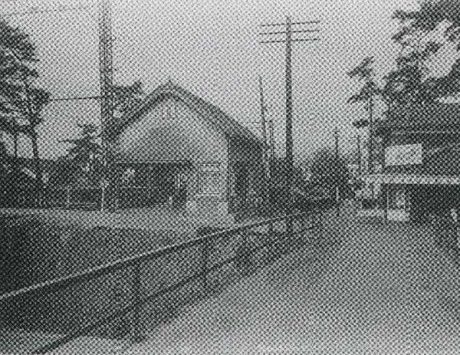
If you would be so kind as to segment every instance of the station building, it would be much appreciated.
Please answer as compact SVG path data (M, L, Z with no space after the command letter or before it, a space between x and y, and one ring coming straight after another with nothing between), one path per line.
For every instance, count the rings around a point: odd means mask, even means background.
M378 155L382 166L379 173L369 174L365 179L368 184L380 185L378 198L386 219L400 221L413 221L426 220L430 214L447 214L452 208L459 209L460 205L460 141L459 137L460 119L460 104L437 103L432 105L421 105L391 112L386 119L377 124L375 134L381 141L381 151Z
M118 145L118 169L122 183L119 204L122 208L150 206L160 204L170 204L189 213L211 213L225 216L240 211L249 205L254 206L262 203L262 193L264 184L263 143L261 139L217 107L186 90L170 81L158 87L139 105L128 115L123 118L117 133Z

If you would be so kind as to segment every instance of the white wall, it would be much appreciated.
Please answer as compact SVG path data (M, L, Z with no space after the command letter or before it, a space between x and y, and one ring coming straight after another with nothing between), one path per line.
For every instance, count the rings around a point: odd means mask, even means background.
M197 170L203 162L221 162L221 186L219 199L225 199L228 163L228 156L227 141L225 135L219 131L209 122L176 98L170 97L159 102L147 113L137 121L126 128L119 138L119 146L121 158L130 161L154 161L167 160L171 161L184 160L190 160Z

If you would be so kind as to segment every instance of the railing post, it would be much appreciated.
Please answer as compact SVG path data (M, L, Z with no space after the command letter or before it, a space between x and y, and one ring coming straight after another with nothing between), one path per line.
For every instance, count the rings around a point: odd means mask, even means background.
M323 235L323 210L321 209L316 209L318 210L314 211L315 221L315 229L318 229L319 233L318 232L320 240L321 239Z
M132 301L134 306L134 310L132 328L132 340L134 343L138 343L142 341L143 337L141 333L140 324L140 318L141 304L140 306L141 298L141 263L137 262L134 267L133 284Z
M209 288L208 281L208 266L210 250L210 242L209 238L205 238L203 241L202 252L202 267L203 287L204 293L206 294Z
M66 209L70 209L70 186L67 186L66 189L66 200L65 207Z
M269 251L270 253L270 260L271 260L275 259L277 252L278 245L278 241L276 239L275 241L274 230L274 223L271 219L268 225L268 232L270 243Z
M251 255L249 251L248 235L248 231L249 230L245 229L242 231L243 235L242 254L243 261L242 264L244 269L244 273L245 275L249 274L250 268L250 261Z
M294 234L293 231L293 222L292 215L290 214L288 215L287 215L285 220L286 226L286 233L284 243L285 243L283 247L284 252L288 252L289 251L292 244Z

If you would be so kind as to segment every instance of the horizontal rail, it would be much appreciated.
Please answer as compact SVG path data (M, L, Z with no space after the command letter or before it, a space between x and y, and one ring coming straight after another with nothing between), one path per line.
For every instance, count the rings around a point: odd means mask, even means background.
M188 249L197 245L205 247L211 241L230 237L240 232L263 226L269 226L268 232L250 231L249 235L261 237L277 235L286 235L288 231L279 232L273 230L274 224L281 221L291 221L306 217L311 217L311 224L307 227L302 220L302 228L293 234L298 234L316 228L313 217L322 210L314 209L310 211L267 219L258 222L248 223L234 228L216 232L185 242L165 247L161 249L137 255L94 268L84 272L53 280L8 293L0 297L0 304L12 300L36 294L48 293L58 289L61 290L73 285L92 280L104 275L110 274L116 271L132 267L136 277L139 281L142 263L167 255ZM117 319L125 316L132 311L139 311L140 307L160 297L175 291L192 282L202 278L206 279L207 275L220 269L225 265L242 260L249 260L248 266L252 265L251 255L271 245L277 244L276 240L269 240L255 247L251 246L252 242L248 245L248 241L245 237L243 244L247 249L243 248L242 253L236 250L233 256L207 266L180 281L159 290L150 295L139 299L120 309L115 310L110 314L89 323L35 350L34 353L42 354L56 349L69 342Z
M238 227L221 231L215 232L181 243L165 247L157 250L144 253L93 268L89 270L62 278L55 279L8 293L0 296L0 303L13 299L39 293L48 292L59 289L72 286L82 282L97 278L134 265L139 262L143 262L148 261L154 258L158 258L169 254L187 249L200 244L206 240L216 239L224 237L229 237L242 231L250 228L254 228L268 224L278 222L287 218L287 215L275 218L269 219L253 223L249 223ZM291 218L295 218L308 215L313 212L309 211L293 215Z
M222 267L235 261L241 256L235 255L212 265L205 271L196 272L192 275L183 279L179 282L158 291L144 298L137 304L132 304L114 312L108 316L104 317L58 339L36 350L36 353L45 353L51 351L72 340L73 339L88 333L95 329L116 319L124 316L137 307L142 306L154 300L155 299L177 290L191 282L200 279L205 275L221 269ZM248 254L253 254L258 251L268 247L273 244L273 241L269 241L257 247L248 250ZM305 230L311 230L315 227L310 227L298 232L300 233Z
M64 336L36 350L35 353L42 354L56 349L74 339L90 332L95 329L116 319L124 316L137 307L142 306L160 297L177 290L191 282L199 279L206 275L222 268L222 267L235 261L241 256L235 255L231 257L214 264L205 271L196 272L192 275L183 279L179 282L162 289L144 298L137 304L131 304L121 309L116 311L109 315L91 323L86 326ZM247 253L252 254L272 244L274 242L268 242L256 248L249 249Z

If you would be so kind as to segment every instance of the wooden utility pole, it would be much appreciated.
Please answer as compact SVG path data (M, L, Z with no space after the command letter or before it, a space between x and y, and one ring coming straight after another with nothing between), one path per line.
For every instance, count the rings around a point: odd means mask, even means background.
M262 136L264 144L263 155L264 163L264 167L266 174L267 179L269 175L266 168L268 160L267 148L268 144L267 133L267 127L265 113L266 109L264 101L264 96L262 78L263 77L259 76L259 86L260 98L261 120Z
M111 0L100 0L99 21L99 55L100 77L100 89L101 103L100 108L101 112L102 134L102 146L104 153L104 175L101 188L101 210L108 210L113 211L116 209L117 189L118 184L117 179L116 164L115 160L116 156L116 151L114 142L115 138L115 130L113 118L114 105L113 104L113 58L112 43L113 39L112 35Z
M273 192L276 185L276 181L275 166L275 158L276 160L275 151L275 142L274 133L273 122L273 118L268 122L269 124L269 148L270 152L269 165L271 183L270 184Z
M357 155L358 171L358 175L361 179L362 169L362 161L361 144L361 138L359 134L357 136Z
M275 156L275 140L274 136L273 119L272 119L268 122L269 124L269 141L270 157L270 161L273 165L274 162ZM271 175L273 178L273 171L271 171Z
M373 117L374 99L372 94L369 99L369 132L368 153L368 174L372 174L374 172L373 165Z
M264 194L265 202L266 206L269 206L271 187L270 178L271 180L267 146L268 148L267 132L267 128L265 114L266 109L264 101L263 85L261 76L259 76L260 105L261 113L261 120L263 143L263 150L262 152L263 156L264 182Z
M281 34L285 35L285 39L265 40L259 42L264 44L279 43L284 43L286 47L285 83L286 91L286 148L285 169L286 179L285 191L286 207L285 211L288 216L293 213L293 201L292 197L293 183L293 174L294 170L293 163L293 149L292 126L292 42L311 41L318 41L320 38L314 38L292 39L292 33L306 33L319 32L319 29L312 29L292 30L292 26L295 25L318 24L319 20L299 22L292 22L288 15L285 23L280 23L264 24L260 27L275 27L284 26L284 31L261 32L260 35L277 35ZM293 230L292 221L290 221L287 226L288 235L292 235Z
M292 36L291 21L289 17L286 17L286 74L285 72L286 80L286 155L286 198L288 198L286 209L286 214L288 215L292 214L292 202L293 174L293 149L292 126L292 75L291 58L292 50L291 46ZM290 226L291 230L292 226Z

